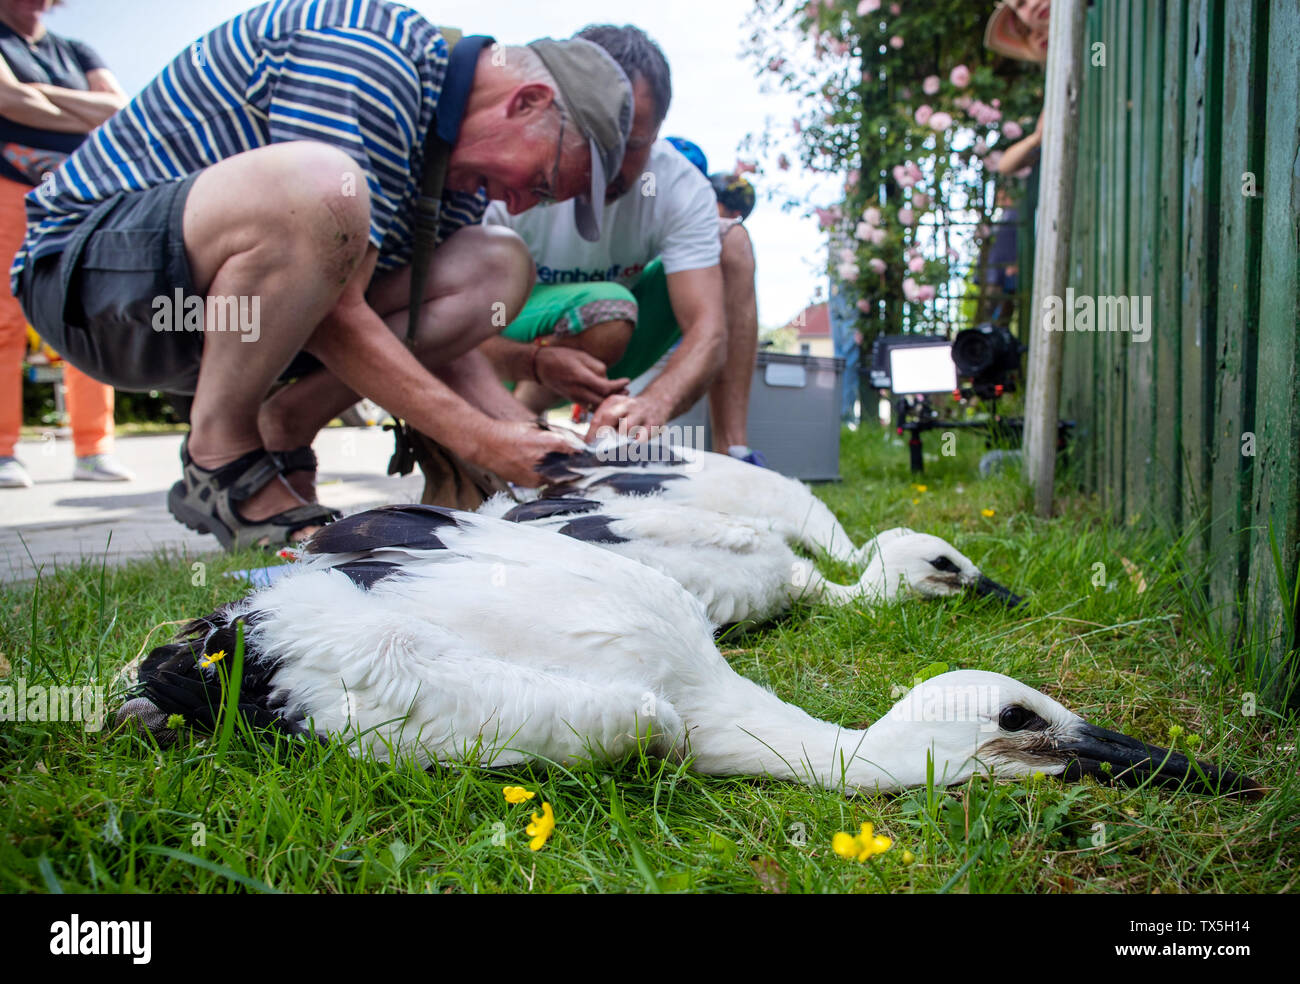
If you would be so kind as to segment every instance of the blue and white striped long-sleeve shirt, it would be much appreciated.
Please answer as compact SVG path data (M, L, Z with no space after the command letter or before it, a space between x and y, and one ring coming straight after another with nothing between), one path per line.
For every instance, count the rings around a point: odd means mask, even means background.
M443 93L450 49L437 29L414 10L383 0L270 0L217 27L180 54L124 108L91 135L44 184L28 195L28 234L11 267L13 280L29 261L62 250L79 223L100 203L121 191L137 191L178 180L233 155L270 144L298 140L321 141L345 151L364 170L371 198L369 243L379 249L378 269L389 270L409 263L415 200L419 193L425 136ZM448 191L444 196L440 237L481 220L487 197Z

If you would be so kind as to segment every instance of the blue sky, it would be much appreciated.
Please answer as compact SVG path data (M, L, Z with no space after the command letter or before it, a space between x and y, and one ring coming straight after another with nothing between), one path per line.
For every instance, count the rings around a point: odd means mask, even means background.
M507 43L521 43L540 36L566 37L590 22L636 23L660 43L673 68L674 101L662 133L690 137L706 151L712 171L730 167L745 133L761 131L767 116L787 127L797 108L793 98L785 94L760 94L752 64L742 57L743 21L751 0L660 0L656 3L580 0L546 3L529 0L440 0L411 0L409 4L435 22L458 27L469 33L488 33ZM136 93L166 63L200 34L251 5L243 0L69 0L46 20L51 30L86 41L98 50L129 93ZM747 224L756 246L759 319L765 327L786 323L810 300L820 280L822 241L814 220L782 211L761 199ZM827 204L831 196L827 189L815 198L817 184L798 175L786 175L807 190L813 204Z

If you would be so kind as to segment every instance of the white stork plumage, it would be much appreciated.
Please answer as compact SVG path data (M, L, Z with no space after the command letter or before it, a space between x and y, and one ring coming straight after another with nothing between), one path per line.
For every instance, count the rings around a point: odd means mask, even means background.
M855 583L840 584L827 580L809 560L796 556L774 524L756 517L730 516L672 502L661 496L617 496L603 501L571 495L518 503L502 494L483 504L478 513L564 534L643 563L673 578L704 605L709 618L718 626L749 620L762 621L784 612L799 600L842 605L857 603L888 603L907 597L945 597L968 591L997 596L1013 607L1022 600L981 573L970 560L942 539L902 528L885 531L867 543L857 555L866 557L866 569Z
M1226 791L1255 789L1250 779L1202 764L1203 782L1184 758L1091 725L1047 696L1000 674L958 670L921 683L870 729L860 732L817 720L733 671L718 651L703 607L674 581L648 567L574 539L486 517L423 506L394 506L358 514L326 527L311 540L307 560L268 588L188 626L176 641L152 651L138 670L141 694L118 715L154 725L179 712L195 727L211 727L223 697L222 662L212 663L215 652L233 653L237 620L247 625L240 708L253 722L298 734L350 738L353 752L414 757L424 765L468 761L497 767L536 758L564 763L618 759L642 742L650 754L688 760L701 773L769 776L843 790L893 790L925 782L927 754L932 755L937 782L956 783L977 772L1020 777L1037 771L1071 778L1095 772L1108 761L1115 776L1201 784Z
M799 481L723 454L696 450L657 439L644 442L626 442L584 449L570 454L551 453L538 470L549 483L541 489L542 498L577 494L585 498L607 500L623 497L656 496L664 502L740 518L757 518L788 541L854 565L867 563L867 547L857 548L831 510Z

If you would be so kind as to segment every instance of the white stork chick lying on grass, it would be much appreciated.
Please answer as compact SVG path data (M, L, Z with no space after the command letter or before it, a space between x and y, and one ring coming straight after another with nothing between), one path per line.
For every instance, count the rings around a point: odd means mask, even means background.
M942 539L901 528L885 531L863 547L867 568L857 582L844 585L828 581L809 560L797 557L781 534L766 521L752 517L735 517L678 504L659 496L620 496L604 501L570 496L538 499L518 505L502 493L485 503L477 513L556 532L641 562L673 578L704 605L709 618L718 626L749 620L762 621L782 613L801 600L839 605L892 602L908 596L943 597L968 591L997 596L1013 607L1022 600L986 576L966 557Z
M570 538L487 517L424 506L394 506L358 514L325 527L310 540L306 561L269 587L190 625L175 642L152 650L139 668L141 694L122 708L117 721L134 718L157 733L173 712L200 728L212 729L236 643L237 619L247 625L239 708L253 722L301 735L338 736L357 754L411 756L424 765L467 761L498 767L537 758L562 763L619 759L643 743L648 753L680 760L702 774L771 776L839 790L894 790L926 782L926 755L932 755L937 782L956 783L977 772L1011 777L1041 772L1073 778L1110 766L1113 776L1229 791L1258 789L1251 780L1092 726L1040 692L999 674L967 671L944 674L920 684L869 730L855 731L817 720L732 670L716 648L703 607L674 581L648 567Z

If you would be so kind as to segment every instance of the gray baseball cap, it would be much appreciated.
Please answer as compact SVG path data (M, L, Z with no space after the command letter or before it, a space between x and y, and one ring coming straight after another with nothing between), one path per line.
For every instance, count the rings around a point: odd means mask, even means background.
M632 126L634 103L632 86L624 72L610 54L597 44L580 38L560 41L544 37L527 45L537 54L554 79L564 106L573 122L589 142L592 163L590 191L577 196L574 201L575 221L579 234L588 241L598 241L601 234L600 223L607 185L618 174Z

